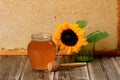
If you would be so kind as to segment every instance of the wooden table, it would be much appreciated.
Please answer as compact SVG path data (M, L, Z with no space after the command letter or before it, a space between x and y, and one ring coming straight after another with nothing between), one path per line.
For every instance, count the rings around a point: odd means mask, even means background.
M36 71L32 69L28 58L25 56L0 56L0 80L120 80L120 58L119 56L115 57L103 57L105 56L94 57L94 58L93 62L87 63L87 66L82 67L78 67L62 69L56 72L40 71Z

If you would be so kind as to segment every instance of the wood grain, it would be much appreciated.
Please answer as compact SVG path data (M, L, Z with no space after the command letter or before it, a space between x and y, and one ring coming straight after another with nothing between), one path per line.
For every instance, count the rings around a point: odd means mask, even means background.
M26 58L23 56L15 56L17 57L11 56L7 56L3 57L2 55L2 59L0 61L0 80L19 80L20 76L21 76L22 70L24 66L24 65L26 62Z
M90 76L90 80L107 80L107 78L106 74L103 70L102 66L100 62L100 57L96 57L95 59L94 57L94 61L89 63L88 62L88 67L89 71L88 71Z
M20 80L49 80L49 79L53 80L53 79L54 74L53 76L54 72L43 71L39 71L32 69L31 65L28 59L27 62L23 70Z
M79 67L69 68L64 68L56 72L55 71L54 80L89 80L88 72L87 67L87 66L83 67Z
M116 60L116 57L107 57L103 56L105 57L96 57L93 62L92 62L88 64L90 79L93 80L120 80L120 68L119 63L120 61L118 61L119 57L118 56Z
M119 68L120 66L120 56L118 56L116 57L118 64Z
M87 67L88 66L83 66L85 67L70 67L64 68L66 67L62 68L62 67L58 70L60 71L55 72L54 79L55 80L89 80L88 72ZM66 55L57 55L56 57L56 61L58 61L60 63L68 63L69 62L70 63L74 61L73 59L73 55L68 55L70 56Z
M102 65L104 72L105 70L106 75L109 80L120 80L120 68L116 59L114 58L116 57L102 57L101 61L101 65Z
M91 62L89 62L87 66L81 67L72 67L62 68L57 71L54 72L50 72L46 70L44 71L40 71L32 69L31 65L27 56L0 56L0 80L120 80L120 56L107 57L105 56L94 56L94 60Z

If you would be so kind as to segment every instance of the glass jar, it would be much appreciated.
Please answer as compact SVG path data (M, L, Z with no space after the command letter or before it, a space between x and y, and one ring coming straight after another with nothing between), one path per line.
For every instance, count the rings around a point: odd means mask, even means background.
M56 48L55 44L52 40L52 37L50 33L41 33L39 34L34 34L32 35L32 39L30 43L29 42L27 50L28 52L28 56L30 60L30 62L33 68L39 70L43 70L47 69L47 65L50 61L54 61L55 59L56 52Z
M82 50L77 54L75 56L75 61L79 62L82 61L89 62L93 60L93 54L95 46L95 43L90 43L86 46L84 46L80 49Z

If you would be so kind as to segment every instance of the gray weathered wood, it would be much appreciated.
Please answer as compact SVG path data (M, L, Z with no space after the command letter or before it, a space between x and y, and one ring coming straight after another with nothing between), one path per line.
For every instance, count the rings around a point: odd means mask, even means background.
M116 57L102 57L101 62L104 72L105 72L107 77L108 77L108 80L120 80L120 68L116 59L114 58Z
M120 67L120 56L118 56L116 58L118 63L119 69Z
M94 61L88 64L89 72L89 73L91 80L120 80L120 66L118 65L120 61L117 61L118 58L120 60L118 56L117 59L114 57L107 57L103 56L105 57L98 57L94 58Z
M69 63L74 62L74 56L72 55L56 55L56 61L60 63Z
M2 58L0 60L0 80L19 80L20 76L22 72L22 67L23 69L25 62L26 64L26 57L22 56L1 56Z
M106 74L103 69L100 61L100 57L94 57L94 60L92 62L88 63L88 67L89 71L90 80L108 80Z
M88 72L87 67L87 66L83 67L79 67L69 68L60 69L59 71L55 72L54 80L89 80Z
M29 61L29 59L28 59L23 71L21 75L21 79L19 80L53 80L54 72L48 72L47 70L45 71L40 71L32 69L31 65Z
M74 67L70 68L72 67L62 68L56 72L55 71L54 80L89 80L88 72L87 67L87 66L83 67ZM57 55L56 57L56 61L60 62L61 63L67 63L74 62L74 58L73 55Z
M99 57L94 57L94 59L91 63L90 61L87 66L81 67L74 67L60 68L58 71L54 72L43 71L39 71L32 69L31 65L28 58L25 56L0 56L0 80L120 80L120 58L119 56L115 57L103 57L97 56ZM63 57L61 57L57 59L59 60ZM63 59L61 63L64 63L62 62L66 59ZM64 58L66 58L65 56Z
M61 68L59 71L55 72L41 71L39 71L33 70L29 61L29 59L28 59L26 64L22 73L21 78L20 80L89 80L87 69L87 66L83 67L79 67L69 68L71 67L67 68ZM66 58L65 56L64 58Z

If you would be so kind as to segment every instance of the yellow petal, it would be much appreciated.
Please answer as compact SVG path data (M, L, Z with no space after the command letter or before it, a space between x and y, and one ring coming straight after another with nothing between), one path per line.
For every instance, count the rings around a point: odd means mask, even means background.
M72 50L72 48L70 47L68 47L67 52L67 54L71 54Z
M66 46L63 44L61 44L60 49L63 50L64 50Z

